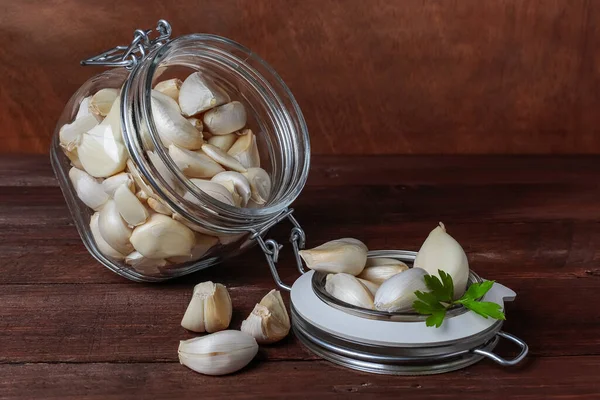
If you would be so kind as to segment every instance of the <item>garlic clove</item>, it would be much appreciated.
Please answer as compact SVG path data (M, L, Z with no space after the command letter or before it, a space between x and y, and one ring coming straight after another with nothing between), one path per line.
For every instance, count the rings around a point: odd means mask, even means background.
M91 113L97 116L106 117L119 94L119 89L105 88L100 90L92 96L89 102L89 108Z
M380 266L393 266L401 268L405 270L409 268L407 264L399 260L392 258L388 258L382 257L384 258L368 258L366 264L366 268Z
M206 112L203 117L204 126L214 135L223 135L230 134L243 128L246 124L247 115L244 105L236 100L232 102L216 107Z
M250 129L246 129L243 133L231 147L227 153L236 159L246 168L251 168L260 167L260 156L258 150L256 138Z
M154 90L158 91L172 98L173 100L178 101L180 88L181 88L182 82L180 79L174 78L169 80L161 81L155 85Z
M168 186L181 193L183 190L177 178L171 171L167 166L163 160L158 154L153 151L147 151L146 153L153 166L155 167L158 173L166 182ZM182 169L184 165L180 165L176 160L173 160L178 168Z
M188 117L190 118L186 118L197 130L203 133L203 138L205 139L209 139L205 136L205 132L203 132L203 124L202 120L194 117Z
M370 281L363 279L357 277L357 278L369 291L372 295L374 297L380 285Z
M90 229L96 245L101 253L106 256L118 260L122 260L126 257L110 246L103 238L100 232L98 223L99 217L99 213L97 212L92 215L90 222Z
M400 261L396 260L397 262L385 264L385 261L381 261L377 262L381 265L373 265L374 263L367 259L367 265L361 273L357 277L367 280L379 285L391 277L406 270L410 268L405 264ZM388 258L383 260L389 260ZM369 266L370 263L373 266Z
M114 194L117 188L123 185L127 186L131 191L135 191L135 184L131 175L127 172L123 172L107 178L102 182L102 188L110 197L114 197Z
M217 183L199 179L193 179L189 179L193 184L199 188L206 194L210 196L223 203L233 206L236 206L232 195L224 186ZM184 199L185 199L193 203L198 204L196 197L189 192L184 195Z
M206 255L213 247L219 243L219 239L217 237L203 234L199 233L195 233L195 243L192 248L190 256L181 256L168 258L170 262L179 263L183 263L192 261L196 261L200 259Z
M77 149L79 158L86 172L95 177L108 177L123 171L125 168L128 157L127 152L123 144L113 138L112 128L108 125L99 124L88 132L82 135L81 141Z
M429 235L421 247L414 261L414 266L425 270L428 274L439 277L438 270L442 270L451 276L454 284L454 299L460 298L464 293L466 289L469 273L469 266L467 257L461 245L451 236L447 233L444 225L441 222L438 227L431 231Z
M187 77L181 86L179 94L179 103L181 108L182 114L189 117L223 104L229 102L230 98L226 92L210 79L199 72L195 72Z
M373 296L370 290L354 276L346 273L336 273L327 275L325 288L328 293L339 300L358 307L369 309L373 309Z
M250 168L243 174L247 179L251 188L251 200L258 205L263 205L268 201L271 191L271 180L268 174L264 169L260 168Z
M231 133L233 134L221 135L215 135L208 139L208 144L210 144L221 149L222 151L227 152L238 139L238 135Z
M241 331L245 332L254 337L259 344L267 344L276 342L286 337L289 332L291 326L289 316L282 298L280 292L276 290L271 290L255 307L247 319L242 322Z
M226 186L231 193L236 195L241 198L241 202L238 206L245 207L249 200L251 196L251 190L250 185L246 177L238 172L230 171L226 171L217 174L211 178L211 182L223 184L225 182L230 182L231 185ZM233 190L231 190L229 186L232 186Z
M210 144L203 144L202 147L202 151L211 158L218 163L228 169L233 170L239 172L247 172L246 168L237 160L219 148Z
M71 162L71 165L81 170L85 169L84 168L79 159L76 148L75 148L71 151L64 150L65 155L68 157Z
M136 227L130 237L130 241L134 248L144 256L150 258L166 259L171 257L180 256L187 256L191 254L191 250L195 241L194 232L184 225L163 214L152 214L144 224Z
M151 197L147 199L147 203L150 208L156 212L162 214L170 216L172 214L172 210L165 204L161 201Z
M93 115L90 111L89 107L90 101L92 96L88 96L83 99L80 104L79 107L78 111L75 117L75 121L76 120L89 115ZM94 116L95 118L98 122L102 122L103 117L99 116Z
M115 190L113 197L121 217L127 222L129 226L138 226L144 223L149 216L149 214L146 208L129 188L126 184L123 184Z
M59 131L59 141L62 148L68 151L74 150L80 143L83 134L89 131L98 125L98 122L93 115L87 115L74 120L72 123L63 125Z
M234 206L237 207L242 207L242 198L236 191L233 182L228 180L224 180L226 181L217 182L226 188L231 194L234 202Z
M136 185L145 195L148 198L153 196L154 192L151 187L142 177L134 164L129 158L126 163L127 171L130 175L134 181Z
M338 273L343 272L352 275L359 275L364 269L366 263L368 250L365 244L358 240L353 238L344 238L325 243L315 248L307 250L301 250L299 254L305 262L308 268L318 271L333 273Z
M69 177L79 199L87 206L96 211L100 209L109 200L109 196L104 191L100 182L85 172L77 168L73 167L69 170Z
M195 286L192 298L185 313L181 323L182 327L191 331L198 332L207 332L211 333L227 329L230 323L232 314L232 306L229 294L225 286L221 284L208 281L199 284Z
M420 268L414 267L395 275L383 282L380 286L375 295L375 308L378 310L392 312L410 311L414 302L417 298L414 292L419 291L427 292L428 290L423 278L428 273Z
M180 341L178 352L180 363L197 372L208 375L223 375L235 372L243 368L254 358L258 351L258 345L253 337L241 331L227 330L208 335L183 341Z
M133 251L133 247L129 240L132 234L132 230L122 218L119 212L115 200L108 200L99 213L98 225L101 236L108 244L111 247L122 254L128 254Z
M186 149L198 149L202 146L203 142L202 132L197 130L193 125L182 116L176 102L172 98L154 90L152 92L151 105L152 113L157 131L164 146L169 146L173 144Z
M181 166L181 170L186 177L195 178L210 178L219 173L225 171L225 169L211 158L204 154L201 150L193 151L182 149L172 144L169 147L169 154L176 163Z
M126 256L125 262L138 272L147 275L157 275L161 273L159 267L163 267L168 264L166 260L162 259L151 259L144 257L140 252L134 251Z
M120 96L117 96L110 109L110 110L100 125L110 125L113 136L117 142L124 143L122 135L121 119L120 108Z

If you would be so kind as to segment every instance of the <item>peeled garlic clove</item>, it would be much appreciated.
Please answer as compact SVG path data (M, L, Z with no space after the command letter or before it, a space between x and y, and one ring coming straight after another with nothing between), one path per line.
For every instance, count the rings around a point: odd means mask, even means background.
M104 119L101 124L104 125L110 125L113 136L117 142L124 143L122 135L121 119L120 108L120 96L117 96L110 109L110 110Z
M212 182L199 179L190 179L192 183L202 190L206 194L210 196L223 203L233 206L235 206L234 200L231 194L224 186L217 183ZM197 199L189 192L184 195L184 199L192 202L197 204Z
M428 273L420 268L414 267L393 276L381 284L375 295L375 308L382 311L395 312L408 311L412 309L412 305L417 298L414 292L416 291L429 292L424 281L424 277Z
M410 268L405 264L400 261L395 262L387 264L383 261L379 261L380 265L375 265L367 259L367 265L358 277L372 282L379 285L389 278L401 272L405 271ZM370 263L372 266L369 266Z
M180 363L197 372L208 375L223 375L235 372L243 368L254 358L258 351L258 345L253 337L241 331L230 330L226 330L209 335L195 338L184 341L180 341L178 352Z
M264 169L260 168L250 168L243 174L247 179L251 188L251 200L258 205L264 205L268 200L270 195L271 189L271 180L268 174Z
M177 164L181 166L181 170L186 177L197 178L210 178L219 173L226 170L220 165L201 151L192 151L180 148L174 145L169 145L169 155Z
M77 119L71 123L62 126L59 131L59 141L62 147L68 151L74 150L79 144L83 134L89 131L98 125L98 122L93 115L87 115Z
M237 159L244 167L249 168L260 167L260 157L255 136L250 129L246 129L244 132L231 147L227 153Z
M168 264L166 260L162 259L151 259L144 257L140 252L134 251L126 256L125 260L126 264L130 265L137 271L143 274L148 275L156 275L161 273L159 267L163 267Z
M79 107L78 111L75 117L75 121L76 120L89 115L94 115L90 112L89 108L90 100L92 96L88 96L83 99L80 104ZM100 116L94 116L97 121L101 122L103 118Z
M109 196L104 191L100 182L82 170L72 167L69 171L69 177L79 199L87 206L97 211L109 200Z
M336 273L327 275L325 288L328 293L339 300L355 306L369 309L373 309L373 296L368 288L356 278L356 277L346 273Z
M369 290L373 297L376 293L380 285L370 281L363 279L357 277L358 280Z
M290 329L290 320L283 300L279 291L275 290L271 290L255 307L247 319L242 322L241 331L245 332L254 337L259 344L267 344L276 342L286 337Z
M344 238L325 243L315 248L308 250L301 250L299 253L302 258L310 269L332 273L336 273L343 272L352 275L357 275L361 273L366 265L368 247L358 240L353 238Z
M115 190L113 197L121 217L131 226L137 226L143 224L148 218L149 214L146 208L129 188L124 183L120 187Z
M128 157L127 152L123 144L113 138L112 128L108 125L99 124L88 132L82 135L81 141L77 149L79 158L86 172L95 177L108 177L123 171L125 168Z
M212 109L206 112L203 117L204 126L214 135L224 135L232 133L241 129L245 126L247 117L245 108L242 103L236 101L231 102Z
M461 245L451 236L447 233L444 225L441 222L429 235L421 247L414 261L414 266L425 270L428 274L439 277L438 270L442 270L451 276L454 284L454 299L460 298L465 292L469 274L469 266L467 257Z
M144 256L150 258L166 259L171 257L180 256L187 256L191 254L191 250L195 241L194 232L184 225L163 214L152 214L144 224L136 227L130 237L130 241L134 248Z
M235 134L229 134L227 135L215 135L208 139L208 144L210 144L221 149L222 151L227 152L238 139L238 136Z
M110 246L103 238L100 232L98 223L99 217L99 213L97 212L92 215L90 222L90 229L96 245L101 253L106 256L118 260L122 260L126 257Z
M132 230L122 218L117 208L116 202L113 200L108 200L102 209L100 210L98 224L100 233L102 237L109 245L121 254L128 254L133 251L133 247L129 240L132 234Z
M183 263L192 261L196 261L200 259L207 254L209 250L219 243L219 241L217 237L207 235L199 233L195 233L195 243L191 251L191 256L185 256L173 257L169 258L169 262L179 263Z
M190 117L186 119L194 126L197 130L203 133L203 137L204 139L208 139L203 131L203 124L202 120L194 117Z
M227 329L231 320L232 312L231 300L228 292L225 286L221 284L208 281L199 284L195 286L192 298L181 323L182 327L195 332L207 332L211 333Z
M196 72L187 77L181 86L179 94L179 102L183 115L188 116L192 116L220 105L227 103L230 99L227 93L210 79L199 72Z
M106 88L100 90L95 94L91 98L89 104L89 108L92 114L104 117L108 114L112 106L119 94L119 89Z
M153 90L152 92L151 107L155 125L163 145L168 146L174 144L180 147L188 149L198 149L202 146L203 140L202 133L198 130L180 114L179 106L168 96Z
M211 158L218 163L223 166L231 170L239 172L247 172L246 168L238 161L234 158L219 148L215 146L208 144L204 144L202 147L202 151Z
M172 211L167 205L160 201L154 198L148 198L147 201L148 206L156 212L162 214L170 216L172 213Z
M135 188L135 184L130 174L125 172L120 173L105 179L102 183L102 188L109 196L113 197L116 189L122 185L127 186L132 192Z
M155 85L154 90L158 91L170 97L176 101L178 101L180 88L181 88L182 82L180 79L175 78L160 82Z
M251 190L250 185L246 177L240 173L232 171L227 171L216 174L213 178L212 176L211 182L220 183L227 182L231 182L233 187L234 193L241 197L241 202L240 206L245 207L249 200L251 196Z

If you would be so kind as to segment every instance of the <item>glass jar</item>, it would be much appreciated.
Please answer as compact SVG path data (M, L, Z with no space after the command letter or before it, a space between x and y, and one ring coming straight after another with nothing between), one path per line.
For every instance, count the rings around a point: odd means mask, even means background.
M123 65L127 68L112 69L90 78L70 99L58 121L51 148L51 162L76 226L87 249L99 262L118 274L136 281L160 281L184 275L207 267L246 250L257 241L266 254L270 264L277 259L278 245L272 240L264 241L263 237L269 228L288 216L296 226L293 231L295 251L302 246L303 233L291 215L292 210L288 208L300 193L307 179L310 159L310 146L307 128L299 107L290 91L274 70L263 60L248 49L228 39L208 34L192 34L171 40L149 41L149 31L136 31L134 42L130 47L116 47L119 59L112 52L108 58L105 53L89 63L108 65ZM132 174L138 190L145 191L168 208L172 217L194 231L196 235L207 235L214 239L214 245L197 260L166 260L165 265L138 265L126 262L124 258L102 254L89 223L95 212L81 201L69 177L69 171L77 161L72 162L60 145L59 132L62 126L74 120L82 100L104 88L120 89L120 120L123 142L129 157L126 172ZM228 205L206 194L191 182L180 170L161 141L153 119L151 103L151 90L157 82L172 77L181 77L197 70L210 78L227 91L231 98L244 104L248 113L247 126L255 132L262 166L269 174L272 184L270 196L262 208L244 208Z

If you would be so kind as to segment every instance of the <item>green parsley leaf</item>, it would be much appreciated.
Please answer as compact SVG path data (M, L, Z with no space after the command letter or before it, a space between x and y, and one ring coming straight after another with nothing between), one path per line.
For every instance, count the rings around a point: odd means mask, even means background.
M430 291L438 300L438 301L451 302L453 295L453 287L452 283L449 288L444 281L445 276L439 275L443 278L441 281L437 276L431 275L425 275L424 280L427 287ZM439 272L442 273L441 269ZM448 275L444 273L446 276Z
M426 326L430 327L432 326L436 326L434 327L439 328L442 324L446 314L446 309L439 311L434 311L426 320Z
M467 299L474 300L478 299L482 297L493 287L494 281L485 281L481 283L474 283L470 285L465 293L460 299Z
M491 302L485 302L470 300L466 300L461 303L467 308L482 316L487 319L489 317L500 320L504 320L506 319L504 314L501 310L501 308L499 304Z

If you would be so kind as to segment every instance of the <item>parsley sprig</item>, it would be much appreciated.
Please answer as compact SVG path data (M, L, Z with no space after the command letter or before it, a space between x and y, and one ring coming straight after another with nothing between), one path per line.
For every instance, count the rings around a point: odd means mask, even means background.
M440 278L432 275L427 275L424 277L425 283L430 292L415 291L418 300L414 300L413 307L419 314L430 316L425 320L428 327L434 326L438 328L441 326L446 314L447 310L456 305L461 305L471 310L487 319L489 317L496 319L505 320L505 316L501 309L500 305L492 302L478 301L478 299L482 297L490 290L495 281L487 281L480 283L472 283L461 298L454 300L454 288L452 279L450 275L441 270L437 270Z

